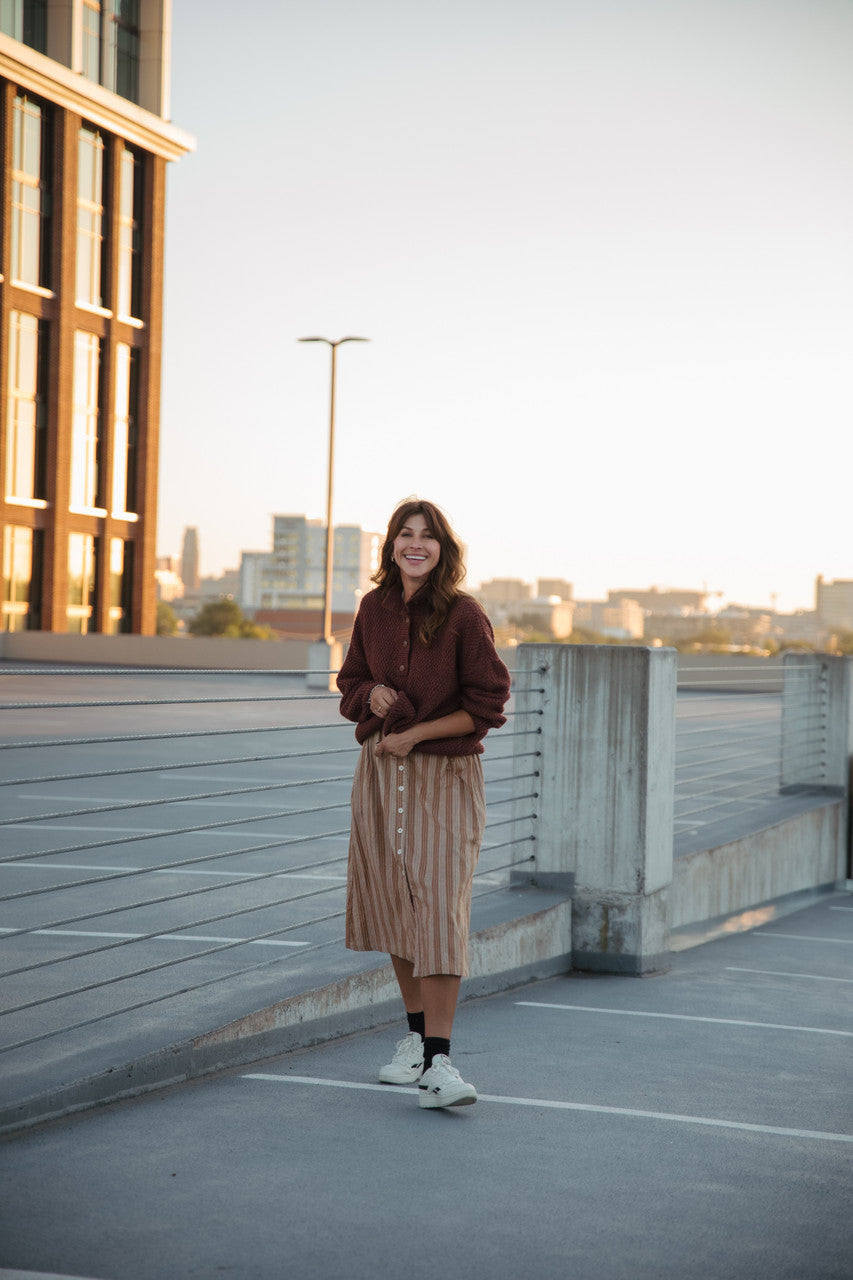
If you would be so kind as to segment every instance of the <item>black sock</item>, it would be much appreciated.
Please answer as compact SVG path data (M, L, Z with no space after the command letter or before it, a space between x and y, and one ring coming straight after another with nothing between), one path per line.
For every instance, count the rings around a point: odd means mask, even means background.
M425 1038L425 1015L423 1011L414 1013L407 1012L407 1018L409 1031L419 1034L422 1040Z
M440 1053L449 1056L450 1050L450 1040L444 1038L431 1036L424 1039L424 1071L428 1070L432 1064L433 1058Z

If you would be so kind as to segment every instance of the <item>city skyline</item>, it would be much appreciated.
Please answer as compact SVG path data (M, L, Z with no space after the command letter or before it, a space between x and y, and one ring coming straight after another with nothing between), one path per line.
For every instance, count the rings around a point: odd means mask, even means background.
M734 597L724 590L710 590L706 583L686 582L680 583L625 581L607 583L597 595L580 595L575 585L576 579L570 574L547 574L537 571L522 575L511 575L498 572L475 580L469 571L462 585L463 589L475 592L496 582L523 584L531 589L531 600L545 598L541 592L537 597L537 588L541 582L563 581L572 587L572 599L579 601L605 601L611 596L634 590L640 594L658 592L662 595L684 593L704 594L707 598L707 611L712 612L742 606L752 609L762 608L769 612L790 613L815 611L818 580L829 586L853 583L853 575L830 580L825 574L815 574L812 583L812 599L805 604L785 610L778 602ZM182 545L187 534L195 534L195 553L198 562L200 579L208 583L240 573L241 561L244 555L251 557L270 555L272 551L272 535L268 548L240 548L235 557L220 568L208 571L204 562L204 537L197 528L185 527ZM325 528L325 519L299 513L286 513L285 519L305 520L307 524ZM168 562L180 568L182 554L164 550L157 555L160 562ZM335 520L335 529L349 529L360 526ZM270 516L271 521L283 518L283 512ZM362 533L370 536L371 531L361 529Z
M851 334L853 176L848 155L853 98L845 53L853 41L853 7L816 3L541 0L418 7L407 2L265 8L264 44L235 45L224 4L188 0L174 11L173 110L199 147L169 174L159 550L177 549L184 524L200 527L205 573L222 571L242 547L264 546L272 511L322 512L326 480L329 353L296 342L309 334L370 337L339 352L334 521L382 530L395 503L415 491L444 507L469 550L470 578L564 576L582 599L633 583L702 587L733 601L789 610L813 607L815 577L853 577L853 548L847 526L846 438L853 400L846 366ZM221 89L251 83L252 93Z

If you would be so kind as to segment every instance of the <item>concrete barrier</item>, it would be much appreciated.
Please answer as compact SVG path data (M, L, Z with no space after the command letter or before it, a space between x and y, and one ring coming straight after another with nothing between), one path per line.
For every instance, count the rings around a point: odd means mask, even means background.
M24 662L44 662L65 664L214 669L253 670L306 670L309 665L310 642L306 640L265 641L222 637L182 637L90 634L81 636L47 632L30 631L14 633L0 633L0 659Z

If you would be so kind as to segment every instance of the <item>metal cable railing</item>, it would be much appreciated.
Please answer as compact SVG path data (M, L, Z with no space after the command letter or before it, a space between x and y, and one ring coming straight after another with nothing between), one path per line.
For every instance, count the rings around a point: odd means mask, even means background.
M11 677L24 696L3 702L0 739L0 832L3 842L0 875L37 871L72 876L46 885L2 886L3 946L26 948L0 975L0 983L27 975L28 995L4 1000L3 1020L7 1029L0 1052L6 1052L281 963L288 949L300 955L341 944L348 824L330 825L328 815L348 808L352 773L320 771L326 757L357 756L351 725L342 720L280 723L293 717L287 703L338 703L336 694L271 691L225 696L205 686L222 678L305 676L305 672L166 672L147 669L16 669ZM516 814L488 818L474 896L500 891L513 867L531 859L538 777L536 749L502 752L499 740L533 735L524 718L540 713L533 704L543 689L516 689L508 720L485 759L489 810L512 804ZM202 683L194 696L104 697L102 679L118 676L145 681L175 675ZM206 720L176 730L161 724L147 732L115 732L108 718L141 707L156 718L165 709ZM27 732L25 717L32 712L73 712L76 718L99 718L88 733ZM274 956L187 979L186 973L248 945L275 947ZM104 1011L68 1022L54 1010L97 992L102 1000L110 990L116 997ZM76 692L67 698L28 696L27 680L42 684L52 676L72 676ZM227 756L222 749L228 735L248 734L269 747ZM139 1000L119 988L171 974L176 981ZM289 775L251 783L220 771L244 771L282 765ZM299 892L269 893L272 883L304 879L330 881ZM262 796L308 788L307 802L290 808ZM81 833L87 823L87 838L52 844L32 837L44 831ZM152 795L91 795L92 782L115 788L153 789ZM165 876L215 877L215 882L164 890ZM96 957L110 960L110 971L84 980L80 971ZM166 942L190 946L175 957L152 956L151 945ZM134 762L100 767L103 748L134 758ZM246 725L222 725L226 705L253 720ZM206 808L203 822L174 817L194 804ZM320 845L316 858L291 860L291 849ZM197 933L229 921L234 938ZM297 734L298 750L276 749L281 734ZM34 939L48 939L55 952L33 954ZM57 797L43 788L66 783L74 795ZM30 763L17 778L7 766L24 758ZM89 699L78 693L83 676L94 682ZM210 808L228 805L232 816L214 819ZM161 824L152 829L138 826L151 815ZM193 851L187 843L200 837L208 847ZM255 830L259 824L284 826L282 831ZM190 758L173 758L192 742ZM264 715L273 707L275 723L263 723ZM337 745L342 729L351 735L345 745ZM233 813L240 805L252 805L251 813ZM34 812L40 802L52 804L45 813ZM15 1028L25 1014L27 1035ZM213 748L208 758L200 748L202 741ZM517 767L496 773L507 760ZM143 856L125 860L134 847ZM201 790L184 785L202 779ZM223 838L227 848L210 847Z
M726 667L724 688L714 689L714 681L720 679L720 668L694 668L679 676L676 725L675 806L675 851L703 836L708 847L719 841L713 828L753 818L786 789L785 758L796 759L796 771L803 783L826 749L826 704L812 696L813 673L778 663L768 663L757 673L754 667Z

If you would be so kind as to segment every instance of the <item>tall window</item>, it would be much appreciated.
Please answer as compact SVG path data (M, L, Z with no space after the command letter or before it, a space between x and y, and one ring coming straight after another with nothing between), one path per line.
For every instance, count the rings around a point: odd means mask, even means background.
M139 102L139 74L140 52L139 0L112 0L113 10L112 34L115 47L115 82L107 87L113 87L118 94L134 102Z
M50 164L51 156L49 112L38 103L25 95L16 95L14 100L13 133L11 247L11 272L13 279L21 283L44 287L50 287Z
M83 0L83 54L82 71L86 77L136 103L139 99L140 28L139 23L139 0Z
M141 215L142 193L142 161L134 152L125 147L121 153L120 164L118 296L118 313L125 317L141 318Z
M103 223L104 219L103 193L104 181L104 145L102 137L96 130L83 126L79 131L78 148L77 242L76 277L76 298L78 302L98 306L102 305L102 267L104 251Z
M47 0L0 0L0 30L39 52L46 53L46 16Z
M131 600L133 573L133 563L134 543L113 537L110 541L110 598L108 622L105 629L108 634L114 634L128 632L131 626Z
M96 544L94 536L75 533L71 533L68 542L68 575L67 628L68 633L86 634L93 629L96 597Z
M46 440L47 418L46 392L47 356L46 325L35 317L13 310L10 315L8 374L7 443L4 491L7 498L27 501L44 500L46 496Z
M2 558L2 597L0 601L0 631L19 631L38 628L40 624L41 566L43 532L22 527L7 525L3 531Z
M113 455L112 509L114 513L132 512L136 511L137 429L138 401L138 353L126 344L118 343L116 349L116 380Z
M97 83L101 82L101 23L102 17L100 0L83 0L82 11L82 72L85 77Z
M75 335L70 505L74 509L90 509L98 507L100 470L99 446L100 378L100 341L97 336L79 331Z

